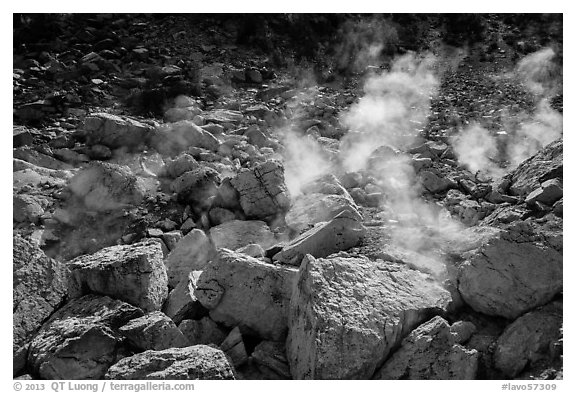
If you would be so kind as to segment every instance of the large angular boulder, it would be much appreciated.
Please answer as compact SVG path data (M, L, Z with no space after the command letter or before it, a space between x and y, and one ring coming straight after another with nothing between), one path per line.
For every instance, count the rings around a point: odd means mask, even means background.
M164 125L159 127L151 138L150 145L163 155L169 155L174 156L186 150L190 147L194 147L203 148L210 151L217 152L221 143L210 133L200 127L190 120L182 120L180 121Z
M329 222L318 224L312 229L304 233L292 241L280 252L274 255L273 259L282 263L299 266L303 257L307 254L320 258L325 257L337 252L346 250L357 245L365 235L366 231L365 227L357 219L356 215L351 211L345 210Z
M293 289L290 305L289 330L287 341L287 354L294 379L366 379L372 377L376 369L381 366L395 346L416 326L432 314L446 311L451 301L451 294L429 276L401 265L382 261L372 261L367 258L353 258L337 256L320 260L306 255L298 272L297 282Z
M456 336L452 334L450 326L446 320L437 316L412 331L403 341L399 349L389 358L381 369L376 372L374 379L381 379L438 380L468 380L475 379L478 366L479 352L473 349L470 350L456 343Z
M163 312L176 323L180 323L184 319L194 314L197 308L198 303L194 293L197 280L202 271L192 271L183 277L173 290L171 290L167 299L163 306Z
M183 348L172 348L160 351L146 351L123 359L111 367L105 375L105 379L118 380L231 380L235 379L234 371L226 356L221 350L206 345L197 345Z
M248 218L261 219L274 218L275 216L288 210L290 206L290 196L284 180L284 168L279 162L273 161L268 161L252 168L241 171L235 178L231 179L232 186L238 191L240 200L241 207Z
M119 328L119 331L136 347L142 350L160 350L177 347L185 347L189 345L188 341L172 320L160 311L155 311L138 318L133 319L125 325Z
M215 256L216 251L210 240L202 230L197 229L193 229L178 242L173 250L168 255L164 262L168 276L168 285L173 288L179 283L182 278L192 271L202 270L209 260Z
M522 163L511 173L510 178L511 183L509 189L512 195L523 197L540 187L540 184L550 179L557 178L562 178L563 172L563 142L561 138L547 145L547 146L532 157Z
M218 258L208 264L198 280L194 294L201 304L209 310L211 319L230 328L238 326L244 334L252 334L264 338L274 340L281 340L286 337L288 310L292 288L297 271L293 268L273 265L254 258L225 249L221 249L218 253Z
M64 265L46 256L42 250L17 234L13 238L13 352L16 353L32 336L40 327L43 322L64 302L67 293L66 270Z
M80 256L68 263L68 268L70 272L69 283L69 293L71 297L78 297L90 292L110 296L125 301L146 311L154 311L160 309L168 294L168 281L163 259L162 249L158 242L152 241L147 241L130 245L113 246L103 249L93 254Z
M114 210L140 204L142 202L145 192L145 188L141 181L134 176L128 167L99 161L93 161L78 172L70 179L69 188L76 197L81 199L86 207L91 210L100 211Z
M553 346L560 339L563 320L563 306L561 301L556 301L520 317L506 328L504 332L498 339L494 355L494 361L496 368L503 372L506 377L512 378L517 375L528 365L543 359L552 359L555 352Z
M465 261L460 265L458 273L458 289L464 301L476 311L491 315L513 319L530 310L549 301L563 289L563 264L561 231L548 231L533 222L527 221L518 221L499 230L491 228L488 237L476 248L464 255Z
M248 221L232 220L213 227L209 231L210 237L214 245L217 249L224 248L235 250L250 244L258 244L263 247L267 248L275 243L275 237L266 223L262 221L254 220Z
M551 179L542 183L540 187L530 193L525 199L526 203L530 205L539 202L543 203L547 205L551 206L557 201L563 197L563 190L562 183L557 179Z
M217 190L221 180L218 172L212 168L206 167L199 167L199 168L186 172L174 180L170 185L171 191L176 193L181 202L187 203L199 208L205 208L209 207L212 196L216 195Z
M122 351L124 339L117 329L130 320L144 315L142 310L121 301L94 295L88 295L72 301L52 315L31 342L28 353L28 366L33 373L43 379L102 379L108 368L118 360Z
M86 140L88 145L100 144L114 149L123 147L134 148L144 145L153 133L154 127L124 116L122 117L106 113L95 113L85 118L83 129L86 134Z
M290 209L285 216L285 220L287 225L297 231L301 231L308 228L309 225L313 225L322 222L329 221L345 210L353 212L359 221L363 219L356 205L351 199L341 195L330 195L313 193L298 196L294 201Z

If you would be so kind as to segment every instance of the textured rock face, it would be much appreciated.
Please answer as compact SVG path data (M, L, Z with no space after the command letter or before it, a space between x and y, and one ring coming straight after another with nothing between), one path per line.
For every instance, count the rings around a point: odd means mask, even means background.
M154 135L151 139L150 144L160 153L166 155L175 155L186 150L190 147L197 147L216 152L221 143L210 133L204 130L190 120L183 120L177 122L165 125L157 129Z
M176 347L185 347L189 345L188 341L182 333L170 318L161 312L156 311L132 320L118 329L133 345L142 350L161 350Z
M448 380L475 379L478 366L479 353L475 349L469 350L456 343L455 337L451 332L448 322L440 317L436 317L421 325L410 333L403 341L399 349L388 359L384 365L375 375L376 379L396 379L426 380L433 379Z
M551 206L558 200L563 197L563 190L561 182L557 179L551 179L542 183L540 187L533 191L527 196L525 200L527 204L533 204L537 202L540 202Z
M267 339L280 340L284 338L286 333L288 310L293 283L297 272L294 268L275 266L254 258L225 249L221 249L218 253L218 258L210 263L199 277L194 294L203 306L210 310L210 318L229 327L239 326L243 333L251 333Z
M298 231L305 229L310 225L316 224L320 222L332 220L337 215L346 210L354 212L360 222L362 218L354 202L342 195L328 195L312 193L312 194L300 195L295 200L289 211L287 213L285 219L288 226Z
M166 349L162 351L148 351L123 359L111 367L104 378L114 380L162 380L166 379L173 380L230 380L235 379L233 369L225 355L221 350L203 345L190 346L192 347Z
M212 240L217 249L224 248L235 250L250 244L258 244L265 248L272 246L275 242L275 237L266 223L262 221L248 221L232 220L211 228L209 232Z
M176 178L187 172L195 170L200 168L200 164L188 153L182 153L174 159L167 162L165 166L165 170L166 174L172 178Z
M419 172L422 185L425 189L432 193L437 193L445 191L452 188L456 188L457 184L453 181L447 178L439 176L433 172L426 170Z
M87 141L88 145L100 144L113 148L118 148L122 147L135 148L145 143L155 129L151 126L127 117L121 117L106 113L97 113L90 116L86 117L83 129L87 132Z
M77 257L67 265L70 271L69 288L70 296L77 297L90 292L109 296L125 301L146 311L159 310L168 294L167 277L166 271L163 261L163 254L160 246L157 242L147 241L145 242L122 246L114 246L103 249L94 254Z
M171 190L177 194L180 201L196 205L201 208L208 207L210 197L216 194L220 180L218 172L208 167L202 167L200 168L186 172L174 180L170 186Z
M524 162L512 172L510 179L511 180L510 191L513 195L520 196L525 196L538 188L541 183L553 178L562 177L563 165L563 141L560 139L551 143L534 156Z
M235 178L231 179L231 183L238 192L241 206L247 217L257 219L264 219L273 217L280 213L287 211L290 206L290 197L284 181L284 169L282 165L275 161L268 161L253 168L253 169L240 172Z
M94 161L82 169L70 180L69 185L70 189L74 195L82 199L85 206L89 209L99 211L103 211L119 209L132 205L137 205L142 202L145 193L145 189L139 180L133 175L128 167L98 161Z
M194 313L195 307L197 300L194 294L194 292L198 278L202 271L194 271L182 278L182 279L170 293L163 307L163 312L172 319L175 323L179 323L183 319Z
M207 316L199 320L184 320L179 326L179 328L192 345L204 344L207 345L211 344L219 346L227 337L227 332Z
M291 242L280 252L273 257L274 260L283 263L299 266L302 259L307 253L315 257L325 257L333 253L346 250L358 244L365 234L366 230L361 222L357 221L357 218L353 212L349 211L343 211L330 221L316 226L312 229L302 234Z
M180 281L184 277L192 271L203 269L207 262L215 256L215 249L206 235L202 230L194 229L181 239L167 257L165 261L168 277L168 283L170 287L175 287Z
M553 357L553 345L561 336L563 306L561 301L557 301L522 316L508 326L498 340L494 356L495 366L508 377L514 377L522 371L529 363L544 359Z
M39 329L41 325L65 299L67 291L66 276L66 269L62 264L46 256L41 249L19 236L13 236L13 348L14 354Z
M501 316L512 319L533 308L546 303L562 290L562 279L563 263L561 247L562 239L555 239L552 233L538 233L538 228L527 222L518 222L500 231L493 231L491 236L475 250L465 254L466 261L460 266L458 274L458 289L464 301L477 311L490 315Z
M372 377L376 369L381 366L393 347L408 333L431 313L446 309L451 301L450 294L428 276L400 265L381 261L373 262L366 258L355 258L337 257L318 259L306 256L301 265L290 303L289 330L287 342L287 353L292 374L295 379L366 379Z
M142 310L120 301L94 295L89 295L72 301L52 315L31 342L28 354L28 364L31 370L43 379L102 379L108 368L118 360L118 353L122 346L122 337L116 330L130 320L144 315Z

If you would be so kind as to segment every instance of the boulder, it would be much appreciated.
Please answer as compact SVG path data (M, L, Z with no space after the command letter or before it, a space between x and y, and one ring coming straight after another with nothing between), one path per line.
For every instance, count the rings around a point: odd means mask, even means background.
M303 257L308 254L318 258L325 257L337 252L346 250L357 245L366 234L366 230L362 223L357 220L357 216L352 211L346 210L339 214L329 222L317 224L313 229L307 231L292 241L280 252L273 257L273 260L287 264L299 266Z
M539 202L543 203L547 205L551 206L557 201L562 198L563 194L562 183L557 179L551 179L542 183L540 187L528 194L525 200L526 203L530 205Z
M171 319L160 311L154 311L143 316L132 320L125 325L119 328L119 332L123 334L128 340L132 344L140 350L160 350L177 347L183 347L190 346L186 338Z
M23 194L13 194L13 221L20 222L25 222L37 224L45 212L45 209L50 205L50 201L45 197L39 195Z
M432 171L424 170L419 172L420 181L425 190L429 191L431 193L440 193L448 190L457 187L457 184L452 180L445 177L440 176Z
M117 380L235 380L234 371L226 356L221 350L206 345L197 345L183 348L172 348L160 351L149 350L123 359L111 367L105 375L105 379Z
M242 120L243 116L241 112L233 110L223 109L216 109L211 111L204 113L205 119L208 122L221 123L236 123Z
M194 292L198 278L201 273L200 271L192 271L185 275L181 280L169 294L167 299L163 307L162 311L176 323L180 323L184 319L194 314L198 308L198 303L196 297L194 296Z
M234 250L252 244L258 244L265 248L267 248L275 243L275 238L269 227L265 222L256 220L250 221L232 220L211 228L209 234L212 241L217 249L224 248Z
M511 173L509 190L512 195L523 197L540 187L540 184L550 179L558 178L562 178L563 170L563 142L561 138L551 143L541 150L535 155L523 162Z
M144 315L142 310L121 301L94 295L88 295L81 298L73 300L51 316L31 342L28 353L28 365L31 371L42 379L102 379L108 368L117 361L121 355L123 338L117 329L130 320Z
M266 253L266 252L263 248L263 247L258 244L249 244L236 250L235 251L239 253L242 253L252 257L257 258L265 257Z
M477 330L476 326L472 322L466 321L457 321L450 326L450 330L457 344L462 344L468 341Z
M475 379L478 366L479 352L473 349L467 349L456 342L455 337L451 332L450 326L446 320L438 316L414 329L403 341L399 349L389 358L381 369L376 372L374 379L391 379L396 380L400 379L419 380L470 380Z
M128 167L99 161L93 161L75 174L69 181L69 188L76 197L81 199L86 207L91 210L100 211L106 211L120 209L131 206L140 204L142 202L145 192L144 186L139 179L134 176Z
M494 355L494 361L496 368L503 372L506 377L512 378L519 374L527 365L545 359L551 360L555 353L553 346L560 339L563 319L563 306L561 301L557 301L523 315L510 324L498 339Z
M291 228L300 231L320 222L329 221L345 210L353 212L358 221L362 221L362 217L358 210L358 208L351 199L341 195L329 195L313 193L298 196L294 201L290 209L285 216L286 224Z
M235 177L231 181L232 186L238 191L240 204L244 212L248 218L259 219L267 219L272 218L288 210L290 206L290 196L284 181L284 169L282 165L275 161L268 161L249 169L243 170Z
M490 235L479 247L463 255L466 261L460 265L458 273L458 289L464 301L476 311L491 315L514 319L530 309L546 303L563 289L563 261L561 247L562 238L557 238L557 231L544 231L533 223L526 221L515 222L500 230L491 230Z
M164 262L168 277L168 283L169 287L174 288L180 281L184 277L192 271L203 270L208 261L214 257L216 251L207 235L201 230L197 229L193 229L180 240L169 254Z
M451 295L429 276L401 265L382 261L372 261L365 257L356 258L337 256L321 259L306 256L301 264L290 302L289 332L286 344L291 373L295 379L366 379L372 377L376 369L382 365L390 353L412 329L433 314L445 311L451 302Z
M13 350L14 354L29 340L42 324L64 301L67 293L66 270L64 265L46 256L42 250L20 236L16 234L13 238Z
M204 317L199 320L192 320L190 319L184 320L180 323L179 328L191 345L203 344L207 345L211 344L219 346L226 338L228 334L227 331L222 328L215 322L208 317Z
M165 165L165 173L170 177L175 179L187 172L196 170L200 168L200 164L194 159L194 157L187 153L182 153L174 159L169 161Z
M206 167L200 167L197 169L186 172L174 180L170 185L171 191L177 193L179 201L190 204L195 207L203 209L209 207L211 203L211 197L215 195L221 180L218 172L212 168Z
M198 280L194 294L203 306L210 310L211 319L228 327L238 326L244 334L256 335L262 338L277 340L282 340L286 336L288 309L293 284L296 274L296 269L269 264L257 259L225 249L219 249L217 259L208 264Z
M159 310L168 294L168 281L161 246L152 240L130 245L122 245L105 248L91 255L84 255L76 258L67 264L70 272L69 285L69 292L71 297L78 297L90 292L110 296L125 301L146 311L152 311Z
M117 148L126 147L131 149L136 148L146 143L149 138L153 135L154 127L124 116L122 117L106 113L95 113L85 118L83 129L86 134L86 141L88 145L101 144L113 149Z
M150 144L155 149L161 154L174 156L186 150L190 147L196 147L203 148L210 151L217 152L221 143L210 133L198 126L191 120L182 120L177 122L166 124L158 128L151 139Z

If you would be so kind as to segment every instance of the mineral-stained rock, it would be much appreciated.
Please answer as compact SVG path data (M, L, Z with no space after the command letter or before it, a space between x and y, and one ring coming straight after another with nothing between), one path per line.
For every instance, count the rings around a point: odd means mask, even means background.
M210 197L216 194L216 191L220 182L220 178L217 171L208 167L199 167L201 168L186 172L174 180L170 185L171 190L177 194L180 201L191 204L200 208L208 207L210 203Z
M304 233L292 241L280 252L275 255L273 259L282 263L299 266L302 259L307 253L315 257L325 257L336 252L346 250L358 244L360 240L364 237L366 230L353 212L346 210L339 214L329 222L318 224L312 229Z
M533 308L546 303L562 290L562 282L563 262L561 250L561 239L555 239L554 231L539 233L539 228L533 223L520 221L510 225L505 229L494 231L488 239L476 249L464 255L466 261L459 267L458 280L458 289L466 303L476 310L486 314L514 318Z
M213 135L199 127L190 120L182 120L174 123L167 124L158 128L151 139L150 144L161 154L174 156L186 150L190 147L197 147L206 149L214 152L218 151L220 143Z
M446 310L451 300L451 295L429 276L401 265L382 261L372 261L365 257L359 258L336 257L317 259L307 256L300 267L290 302L289 331L287 342L287 351L291 372L295 379L364 379L372 377L376 369L383 364L392 349L416 326L433 313Z
M130 320L144 315L141 310L121 301L94 295L89 295L73 300L50 317L31 342L28 354L28 364L31 370L42 379L102 379L108 368L118 360L118 353L122 346L122 337L116 330Z
M188 341L172 320L160 311L155 311L138 318L132 320L118 329L133 345L142 350L161 350L176 347L184 347L189 346Z
M446 380L475 379L478 366L479 353L475 350L469 350L456 343L455 338L452 334L448 323L442 318L437 316L412 331L403 341L399 349L388 359L384 365L375 375L375 379L400 379L423 380L437 379Z
M93 161L78 172L69 182L69 187L73 194L82 199L87 208L98 211L103 211L119 209L132 205L137 205L142 202L145 191L143 184L133 175L128 167L99 161Z
M281 164L275 161L268 161L253 168L253 169L241 171L235 178L231 179L231 185L238 191L242 208L247 217L257 219L264 219L273 217L280 213L285 212L290 206L290 199L288 191L284 181L284 169Z
M77 297L90 292L106 295L122 300L148 311L159 310L168 294L167 278L166 269L163 262L162 249L158 243L151 241L147 241L130 245L113 246L101 250L91 255L84 255L76 258L67 265L70 271L69 288L70 296Z
M42 250L17 234L13 239L13 352L16 353L21 346L25 344L44 322L64 300L67 292L66 275L66 270L64 265L46 256Z
M233 369L225 355L221 350L206 345L197 345L183 348L172 348L160 351L146 351L121 360L110 368L104 378L114 380L228 380L235 379Z
M522 163L513 171L510 177L511 182L510 191L514 196L526 196L540 186L540 184L550 179L562 177L563 167L563 142L561 138L551 143L541 150L535 155Z
M267 367L285 379L291 379L290 369L286 355L286 350L284 342L262 341L255 348L252 354L253 360L260 366Z
M514 377L519 373L529 364L544 359L553 357L552 345L559 339L561 334L563 305L561 301L556 301L520 317L510 325L506 329L498 340L494 356L495 366L508 377Z
M179 328L190 343L192 345L204 344L206 345L213 344L219 346L228 335L227 331L222 328L215 322L208 317L204 317L199 320L189 320L191 319L184 320L180 323Z
M296 269L288 267L282 267L269 264L257 259L222 248L218 253L218 258L207 265L204 271L200 276L194 294L204 307L210 310L210 317L215 321L229 327L238 326L244 334L255 334L260 337L275 340L281 340L286 336L288 309L293 284L296 274Z
M83 128L86 132L86 136L88 145L100 144L113 148L118 148L122 147L135 148L145 143L154 131L154 127L127 117L122 117L106 113L96 113L86 117Z
M163 307L163 312L172 319L175 323L179 323L185 318L195 313L198 306L197 298L194 296L194 292L198 278L201 273L200 271L193 271L183 276L181 280L169 294L167 299Z
M358 211L358 209L354 202L342 195L327 195L314 193L299 196L295 199L290 209L287 213L285 219L288 226L298 231L305 229L310 225L325 221L329 221L335 217L343 211L347 210L354 213L358 221L362 221L362 217Z
M193 229L178 242L176 246L169 254L164 262L168 276L168 285L173 288L179 283L182 278L192 271L198 270L202 270L209 260L215 256L215 249L210 240L202 230L197 229Z
M240 329L236 326L228 335L225 339L219 346L226 354L231 360L233 364L236 368L246 363L248 357Z
M265 222L256 220L250 221L232 220L211 228L209 232L212 241L217 249L222 248L227 248L233 250L243 247L250 244L258 244L265 248L269 247L275 243L274 235L268 226Z

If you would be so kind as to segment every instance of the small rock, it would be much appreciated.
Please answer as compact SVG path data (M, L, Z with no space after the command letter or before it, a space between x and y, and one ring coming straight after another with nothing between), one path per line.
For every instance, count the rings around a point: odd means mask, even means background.
M454 335L455 342L458 344L462 344L469 340L471 336L475 333L477 329L475 325L471 322L467 321L458 321L453 324L450 328L451 333Z

